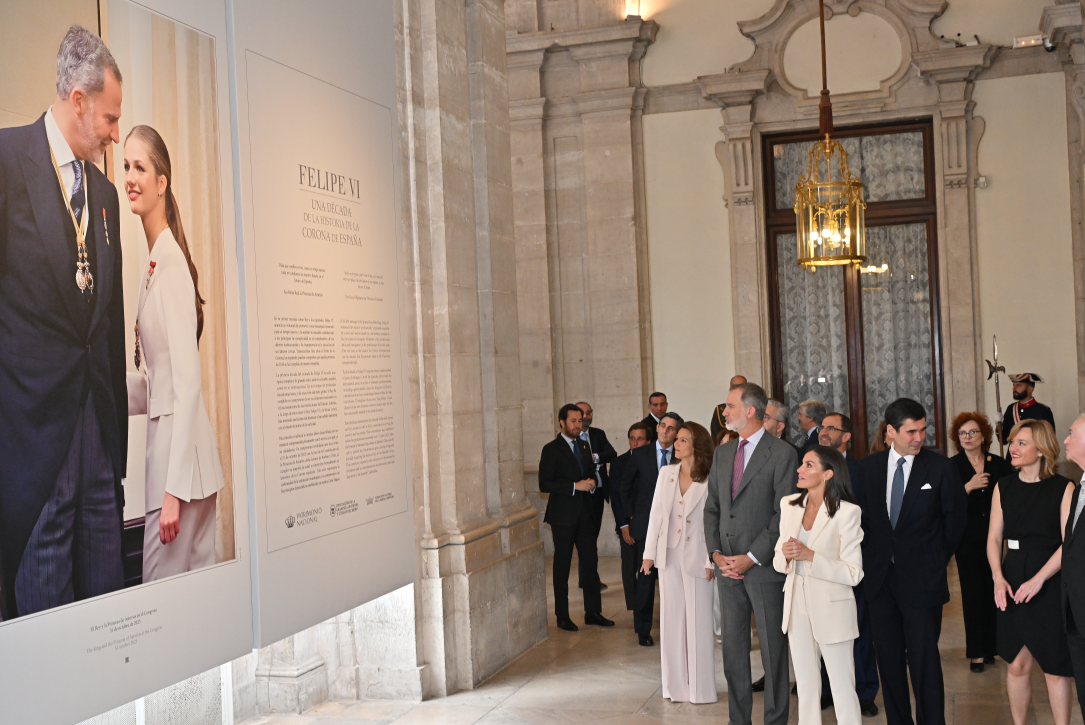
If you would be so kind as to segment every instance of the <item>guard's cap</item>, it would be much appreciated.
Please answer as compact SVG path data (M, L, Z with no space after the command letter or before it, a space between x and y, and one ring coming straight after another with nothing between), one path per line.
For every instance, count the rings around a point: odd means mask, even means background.
M1041 377L1034 373L1027 372L1009 376L1012 383L1023 383L1035 385L1035 384L1043 382Z

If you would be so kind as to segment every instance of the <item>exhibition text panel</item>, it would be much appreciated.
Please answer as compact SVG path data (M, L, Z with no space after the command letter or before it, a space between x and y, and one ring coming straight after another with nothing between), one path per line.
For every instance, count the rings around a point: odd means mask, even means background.
M401 413L401 382L391 110L252 52L246 52L250 144L253 149L275 149L275 153L253 153L251 161L256 283L256 312L263 418L264 489L269 552L404 512L407 505Z

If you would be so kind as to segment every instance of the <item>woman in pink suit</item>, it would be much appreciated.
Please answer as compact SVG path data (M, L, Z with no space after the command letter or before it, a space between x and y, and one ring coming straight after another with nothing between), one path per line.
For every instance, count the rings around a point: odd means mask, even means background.
M674 446L674 455L678 462L660 469L649 519L642 570L648 573L654 565L659 571L661 609L660 620L663 697L675 702L714 703L718 700L715 678L713 616L713 567L707 551L703 522L707 488L706 481L712 461L713 449L711 434L702 426L688 421L679 431Z

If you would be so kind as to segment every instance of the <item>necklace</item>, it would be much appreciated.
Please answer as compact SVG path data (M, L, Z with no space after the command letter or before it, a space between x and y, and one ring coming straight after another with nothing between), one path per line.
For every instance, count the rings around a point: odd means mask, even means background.
M77 286L82 293L89 290L92 295L94 292L94 280L90 268L85 240L86 234L89 204L85 204L81 220L78 220L72 207L70 199L66 199L65 204L76 232L77 240L77 260L75 278ZM62 192L62 196L67 197L66 191L57 161L50 146L50 154L53 166Z

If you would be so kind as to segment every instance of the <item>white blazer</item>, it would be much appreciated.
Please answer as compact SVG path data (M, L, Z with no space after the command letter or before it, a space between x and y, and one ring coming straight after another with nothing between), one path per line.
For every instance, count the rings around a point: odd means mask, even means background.
M202 395L201 367L196 337L195 289L185 258L168 226L156 241L150 254L154 267L143 272L138 307L139 340L145 374L129 375L129 413L148 415L146 471L146 513L160 509L166 492L185 502L207 498L225 487L217 445Z
M661 467L658 476L649 519L643 559L652 559L657 569L664 569L668 564L667 560L669 527L676 490L679 486L680 462ZM685 528L682 534L684 547L679 548L685 553L680 564L689 576L703 579L706 575L705 570L712 568L704 533L704 507L706 500L707 482L693 482L683 498L685 510Z
M834 644L858 638L857 614L853 588L863 577L861 543L863 536L860 507L842 500L836 513L831 519L823 502L810 531L807 546L815 552L812 562L804 562L806 574L804 584L807 606L814 638L818 644ZM773 565L776 570L787 575L784 588L783 632L788 632L794 593L795 578L799 576L795 561L787 562L782 551L783 544L793 537L798 539L806 506L793 506L790 502L801 497L801 492L781 499L780 534L775 550Z

